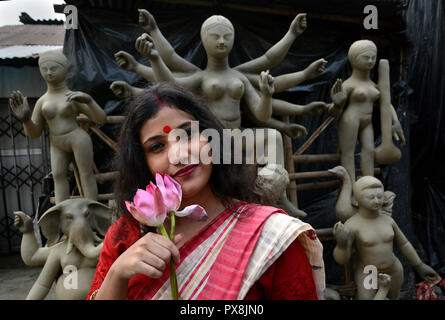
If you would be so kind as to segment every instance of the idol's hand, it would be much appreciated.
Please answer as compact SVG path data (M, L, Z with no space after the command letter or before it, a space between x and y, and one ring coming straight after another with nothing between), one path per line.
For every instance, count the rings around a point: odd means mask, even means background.
M15 217L14 220L14 226L22 233L29 233L33 232L33 222L31 218L23 212L21 211L17 211L13 213Z
M143 29L149 33L157 28L157 24L154 18L147 10L143 9L138 9L139 13L139 23Z
M113 92L116 97L120 99L128 98L134 95L129 84L123 81L114 81L110 86L110 88Z
M122 69L127 70L125 71L135 72L138 63L132 55L124 51L118 51L114 56L116 61Z
M290 31L291 31L298 36L299 35L303 33L306 30L307 26L307 14L305 13L301 13L303 14L298 14L292 22L290 27Z
M159 57L158 53L154 46L152 39L146 32L139 37L137 39L135 44L136 50L142 54L150 59L155 59Z
M309 80L315 78L319 76L325 71L325 67L327 63L328 62L324 59L319 59L311 64L306 68L304 72L305 72L306 80Z
M341 222L337 222L334 226L333 231L333 233L336 239L338 248L339 247L345 249L351 246L355 238L355 235L353 231Z
M27 99L20 91L13 91L10 97L9 101L9 105L12 113L19 121L24 122L28 121L31 117L31 113Z
M93 101L92 97L88 94L83 92L78 92L72 92L66 93L67 101L70 102L75 102L79 103L88 104L92 102Z
M274 92L274 78L269 74L269 70L265 71L262 71L260 75L259 87L261 92L264 96L272 96Z

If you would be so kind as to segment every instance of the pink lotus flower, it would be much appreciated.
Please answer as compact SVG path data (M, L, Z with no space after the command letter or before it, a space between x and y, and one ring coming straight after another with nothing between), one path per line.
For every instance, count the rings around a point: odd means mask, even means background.
M186 216L198 221L203 221L207 220L208 216L205 210L200 205L193 205L186 207L181 211L177 211L180 206L182 199L182 189L179 183L168 175L164 174L156 174L156 178L157 186L152 182L146 186L146 190L138 189L132 203L128 201L124 201L128 210L133 216L137 220L144 225L157 227L163 224L169 212L179 217L184 217Z
M125 201L126 206L128 210L133 216L135 219L145 225L157 227L163 224L167 216L167 208L165 205L160 189L156 187L152 182L147 188L147 190L138 189L132 203Z
M185 207L182 211L178 211L182 200L182 189L179 183L168 175L164 174L156 174L156 185L152 182L146 186L146 190L138 189L132 203L128 201L124 201L128 210L136 220L145 225L158 227L162 234L173 241L174 237L175 223L175 216L182 217L186 216L198 221L204 221L208 219L206 211L200 205L192 205ZM171 273L170 279L171 283L172 298L178 300L178 291L176 279L175 266L173 258L170 263ZM163 224L167 216L167 213L170 213L170 224L171 228L170 233L170 237L167 233Z
M187 217L197 221L205 221L209 218L205 210L201 206L197 205L191 205L186 207L181 211L176 211L175 214L178 217L183 217L187 216Z
M182 198L182 189L180 184L168 175L164 174L156 174L156 183L162 194L164 200L164 204L166 205L168 212L175 211L179 208Z

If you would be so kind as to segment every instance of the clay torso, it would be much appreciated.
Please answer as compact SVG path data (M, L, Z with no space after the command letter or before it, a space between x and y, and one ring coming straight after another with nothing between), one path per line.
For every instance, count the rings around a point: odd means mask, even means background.
M243 82L241 79L242 75L234 70L231 69L226 71L217 72L203 71L202 93L207 100L210 108L224 125L228 128L239 128L241 124L240 103L244 93L245 87Z
M74 103L68 102L65 94L68 92L62 92L60 93L46 93L41 99L42 104L41 111L43 116L48 124L52 136L62 135L72 131L78 127L76 120L75 120L78 113L77 109Z
M346 225L355 231L355 260L358 268L368 265L374 265L380 270L388 269L395 261L395 257L393 251L393 245L394 231L392 225L392 219L385 215L380 214L374 219L369 219L361 217L359 214L356 214L346 222Z
M61 254L60 262L62 270L62 273L57 280L56 289L56 296L58 300L82 300L86 298L93 280L98 259L90 259L83 256L75 246L69 254L65 254L67 246L67 242L65 239L65 242L60 244L59 254ZM76 278L69 272L74 270L78 272ZM77 289L74 285L77 280Z
M358 81L350 78L344 82L344 88L348 94L349 102L347 107L344 112L344 117L360 118L360 122L367 122L371 121L374 104L380 97L380 93L375 83L371 81Z

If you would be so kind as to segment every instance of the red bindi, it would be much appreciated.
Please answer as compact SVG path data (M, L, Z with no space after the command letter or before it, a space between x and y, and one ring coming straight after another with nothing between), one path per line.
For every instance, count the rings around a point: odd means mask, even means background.
M165 127L164 125L163 131L168 134L171 130L171 129L167 124Z

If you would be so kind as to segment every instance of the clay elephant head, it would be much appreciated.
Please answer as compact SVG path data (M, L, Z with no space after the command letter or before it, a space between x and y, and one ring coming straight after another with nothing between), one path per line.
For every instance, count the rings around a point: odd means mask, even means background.
M102 247L102 242L106 232L111 223L111 212L110 208L98 202L84 198L78 199L70 199L63 201L45 212L40 219L38 223L42 230L43 235L47 238L47 246L49 247L66 238L68 239L68 245L66 250L66 254L70 254L74 245L86 258L97 258Z

